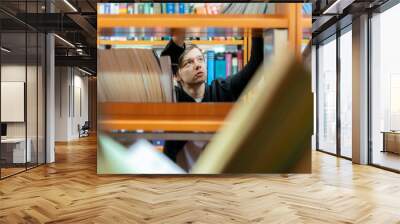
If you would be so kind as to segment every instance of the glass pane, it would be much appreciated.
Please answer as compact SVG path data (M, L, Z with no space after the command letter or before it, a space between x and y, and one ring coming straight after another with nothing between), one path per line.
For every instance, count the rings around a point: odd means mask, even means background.
M26 160L30 158L30 151L26 152L26 135L25 102L26 80L26 32L3 32L1 35L1 46L3 50L1 50L2 57L1 66L1 108L2 136L1 145L2 177L8 176L16 173L25 170Z
M372 110L371 114L372 126L372 163L393 169L400 170L400 107L399 103L400 95L400 64L398 58L398 52L400 52L400 45L398 40L400 39L400 30L392 27L398 27L398 21L400 21L400 3L392 8L380 14L376 15L372 19L372 84Z
M351 30L347 32L340 37L340 66L341 70L340 75L340 109L341 131L341 155L347 157L352 158L352 34Z
M45 46L45 34L39 34L38 39L39 37L38 44L39 42L38 49L38 61L39 59L38 68L38 163L41 164L45 163L45 61L46 57Z
M37 165L37 134L38 130L37 117L38 113L37 109L37 95L38 91L37 84L38 79L37 75L38 71L37 65L38 61L38 53L37 44L38 39L36 31L27 33L28 42L27 69L27 130L27 141L31 152L28 161L28 168L32 167Z
M332 153L336 153L336 41L335 39L319 47L318 58L319 71L318 72L318 149L325 151Z

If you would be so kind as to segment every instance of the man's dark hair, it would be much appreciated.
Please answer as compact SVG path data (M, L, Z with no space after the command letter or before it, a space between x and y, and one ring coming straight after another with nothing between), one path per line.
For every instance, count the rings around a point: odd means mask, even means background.
M193 44L188 44L190 45L187 45L185 49L178 59L178 69L181 68L182 68L183 64L183 60L184 58L191 50L196 49L200 50L201 53L202 51L197 45Z

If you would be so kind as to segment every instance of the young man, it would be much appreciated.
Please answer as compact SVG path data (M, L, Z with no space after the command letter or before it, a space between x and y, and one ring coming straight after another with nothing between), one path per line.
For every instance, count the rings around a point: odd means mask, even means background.
M205 62L204 56L200 48L195 45L186 46L184 42L184 35L175 35L165 48L161 55L168 55L171 57L172 67L176 79L179 84L175 89L177 102L233 102L237 100L245 87L263 61L264 50L263 43L262 31L258 30L253 30L252 46L250 59L244 68L236 74L230 76L226 79L216 79L208 86L206 82L207 78L207 68ZM204 142L190 141L166 141L164 153L171 159L176 162L178 153L183 149L186 162L186 168L191 166L194 163L201 152L205 144Z

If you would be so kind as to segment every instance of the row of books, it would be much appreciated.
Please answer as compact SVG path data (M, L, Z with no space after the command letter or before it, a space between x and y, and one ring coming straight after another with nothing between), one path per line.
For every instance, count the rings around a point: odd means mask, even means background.
M99 63L98 74L99 102L174 102L174 96L171 67L171 63L169 57L161 57L158 59L155 53L152 49L141 49L132 48L128 49L98 49ZM215 79L225 79L231 75L235 74L243 68L243 50L238 50L235 52L217 53L213 50L208 50L205 54L207 69L207 83L210 84Z
M208 15L219 14L274 14L274 3L176 3L172 2L170 3L99 3L99 14L204 14Z
M275 3L176 3L172 2L170 3L99 3L99 14L204 14L208 15L219 14L275 14ZM302 7L303 14L311 15L312 11L312 3L304 3Z
M116 34L112 36L100 36L99 39L101 40L122 41L129 41L133 40L138 41L166 41L171 40L171 36L153 37L155 36L145 36L125 35L118 35ZM187 36L186 41L197 41L201 40L202 41L224 41L228 40L230 41L239 40L243 40L243 37L238 36L232 37L226 37L228 36L223 37L217 36L219 37L212 37L204 36L202 37L188 37Z
M162 57L158 59L155 53L152 49L142 49L133 48L129 49L98 49L98 98L99 102L173 102L174 97L172 77L171 64L169 57Z
M243 68L243 50L238 50L237 52L217 53L212 50L208 50L205 55L206 62L207 68L207 84L211 84L214 79L225 79L231 75L235 74Z

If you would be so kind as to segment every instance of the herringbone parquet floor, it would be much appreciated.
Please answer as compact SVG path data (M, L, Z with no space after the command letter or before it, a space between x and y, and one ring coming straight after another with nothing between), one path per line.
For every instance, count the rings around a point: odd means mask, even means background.
M96 143L94 138L87 138L80 141L57 145L57 163L40 167L7 179L0 181L0 223L173 223L375 223L400 223L400 175L367 166L352 165L351 162L318 152L313 152L313 175L255 175L191 177L143 176L96 176Z

